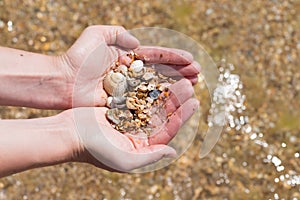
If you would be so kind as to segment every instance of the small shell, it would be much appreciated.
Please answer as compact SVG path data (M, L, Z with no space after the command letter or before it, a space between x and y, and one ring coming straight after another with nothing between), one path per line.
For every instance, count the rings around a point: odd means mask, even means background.
M109 72L104 79L104 83L103 81L105 91L109 94L113 96L122 96L125 92L127 88L127 83L126 79L124 75L118 72Z
M120 111L116 108L112 109L107 110L107 111L106 115L109 120L113 123L115 124L119 124L121 122L118 116L120 113Z
M141 81L138 79L131 78L127 77L127 82L129 86L134 87L135 87L140 84Z
M127 66L123 65L121 65L117 67L116 72L120 72L121 73L125 76L127 76L128 69Z
M135 77L140 77L145 74L146 68L144 66L143 61L139 60L135 60L135 62L134 60L130 66L129 70L132 72L132 76Z
M146 101L152 104L154 100L150 97L148 97L147 96Z
M127 98L126 103L126 105L128 109L137 110L138 108L137 104L136 103L134 98Z
M147 87L149 91L154 90L156 87L157 86L151 83L149 83Z
M112 108L112 104L113 96L112 98L111 96L107 98L106 105L108 108Z
M107 107L112 108L117 108L121 109L126 107L126 102L125 104L126 99L127 98L123 96L119 96L113 97L111 96L107 98L107 104L106 102Z
M147 92L148 91L148 87L146 85L142 85L142 84L138 86L137 86L136 90L139 91L143 92Z
M146 81L148 81L154 78L154 74L151 72L146 72L143 76L142 78Z
M128 110L122 110L119 115L119 118L126 119L124 120L129 121L133 119L133 117L132 113Z

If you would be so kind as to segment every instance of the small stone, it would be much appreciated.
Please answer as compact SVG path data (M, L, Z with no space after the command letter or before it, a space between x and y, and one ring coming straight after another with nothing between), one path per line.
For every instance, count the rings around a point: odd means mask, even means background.
M149 97L153 99L157 99L161 93L159 90L153 90L149 92Z

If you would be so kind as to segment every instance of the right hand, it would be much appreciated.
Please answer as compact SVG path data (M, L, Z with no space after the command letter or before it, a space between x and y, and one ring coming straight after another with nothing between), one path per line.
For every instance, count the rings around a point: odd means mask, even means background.
M161 128L157 134L144 139L133 136L129 134L123 134L114 129L108 121L105 116L107 109L103 107L99 108L76 108L62 112L63 119L71 119L74 132L73 134L75 138L79 138L75 150L72 160L80 162L86 162L110 171L124 172L128 172L132 170L155 162L164 157L176 157L176 150L166 144L175 136L180 127L189 119L198 107L199 103L196 99L192 98L194 92L191 84L188 80L184 79L170 86L171 93L170 97L166 100L165 108L167 113L172 113L167 121L163 123Z

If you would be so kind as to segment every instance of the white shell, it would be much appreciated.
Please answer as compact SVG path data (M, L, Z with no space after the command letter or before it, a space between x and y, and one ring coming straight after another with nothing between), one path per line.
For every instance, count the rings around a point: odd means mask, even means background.
M107 107L112 108L112 104L111 106L113 98L113 96L112 98L111 96L107 98L106 105Z
M126 76L127 76L127 70L128 72L127 66L123 65L121 65L117 67L116 72L119 72Z
M136 61L133 61L129 68L132 73L133 77L138 77L142 76L145 72L146 68L144 66L143 61L139 60L134 60Z
M146 72L143 76L142 78L146 81L148 81L154 78L154 74L151 72Z
M118 72L112 72L112 71L106 75L103 82L105 91L110 95L115 96L122 96L126 91L127 87L127 83L126 79L124 75Z

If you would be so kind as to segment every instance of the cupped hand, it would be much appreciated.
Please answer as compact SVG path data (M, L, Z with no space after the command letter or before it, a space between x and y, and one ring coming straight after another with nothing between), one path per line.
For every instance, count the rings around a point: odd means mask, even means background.
M68 51L58 59L67 80L69 90L66 95L69 96L69 107L96 106L105 106L107 95L103 87L103 80L105 75L114 64L115 61L129 65L131 58L128 53L133 51L146 63L160 64L156 68L168 76L172 76L178 79L178 77L184 77L188 79L194 84L197 82L197 75L200 70L199 64L193 60L193 56L189 53L182 50L159 47L139 46L139 41L127 32L123 27L117 26L102 26L91 26L85 29L81 35ZM179 73L172 73L176 71Z
M104 107L96 108L77 108L66 111L62 114L66 114L70 116L74 119L74 125L76 130L76 134L79 138L80 144L78 145L77 152L73 160L76 161L89 163L101 168L111 171L128 172L132 170L155 162L164 157L172 157L176 156L176 151L171 147L166 145L174 137L179 129L192 115L199 106L199 102L192 97L194 91L190 81L184 79L170 86L171 92L170 97L166 100L165 107L166 112L170 115L169 119L163 123L161 128L156 134L149 137L138 137L128 134L123 134L115 130L107 120L105 114L108 109ZM185 87L185 91L181 89Z

